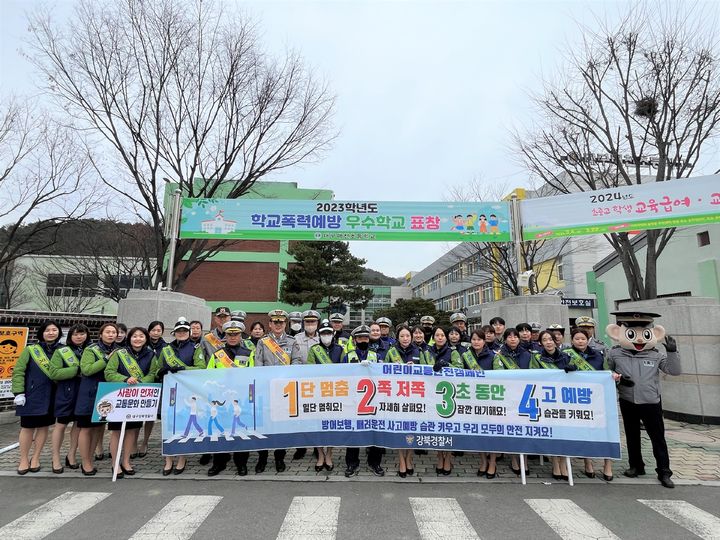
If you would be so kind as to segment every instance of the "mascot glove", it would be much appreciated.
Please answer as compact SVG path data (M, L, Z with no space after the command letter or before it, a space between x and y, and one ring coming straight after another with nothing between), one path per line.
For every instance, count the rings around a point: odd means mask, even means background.
M369 366L371 364L370 360L365 359L360 361L360 364L364 366Z
M677 352L677 345L676 341L672 336L668 335L665 336L665 341L664 346L667 352Z
M624 376L622 376L618 384L622 386L630 387L634 387L635 385L634 381L628 377Z
M443 368L448 367L451 365L446 361L439 361L441 362L436 362L433 366L433 370L434 372L438 372L442 370Z
M25 394L24 393L22 394L18 394L14 399L14 405L17 406L24 406L26 402Z

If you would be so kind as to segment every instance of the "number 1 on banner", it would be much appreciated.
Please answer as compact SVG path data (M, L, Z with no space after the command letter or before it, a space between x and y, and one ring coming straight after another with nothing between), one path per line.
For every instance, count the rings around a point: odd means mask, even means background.
M298 381L290 381L283 389L284 392L283 397L289 398L289 402L288 404L290 417L298 417Z
M527 384L524 391L519 405L518 412L519 416L525 416L529 417L530 421L537 422L540 417L540 410L538 406L538 399L533 397L536 388L534 384Z

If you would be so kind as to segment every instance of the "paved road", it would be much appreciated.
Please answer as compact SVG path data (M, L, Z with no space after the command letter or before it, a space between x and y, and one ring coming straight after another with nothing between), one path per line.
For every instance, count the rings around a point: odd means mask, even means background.
M680 486L674 490L648 485L568 485L466 484L413 484L362 482L324 483L215 481L211 482L126 479L113 484L106 479L1 477L0 486L0 537L15 540L26 538L83 539L126 538L154 540L177 539L336 539L505 539L509 538L576 539L720 538L720 487Z

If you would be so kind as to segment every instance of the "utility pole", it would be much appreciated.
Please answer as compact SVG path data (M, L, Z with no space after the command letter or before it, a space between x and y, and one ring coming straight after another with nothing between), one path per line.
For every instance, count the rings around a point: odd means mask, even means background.
M171 214L170 234L169 257L167 270L166 285L168 290L172 290L174 273L174 262L176 250L176 243L179 230L180 215L181 189L176 189L173 194L172 215Z
M517 279L519 282L520 275L523 271L522 264L522 237L520 209L520 202L516 193L512 193L511 198L511 207L512 223L513 237L516 260L516 271ZM521 289L518 282L518 291L521 296Z

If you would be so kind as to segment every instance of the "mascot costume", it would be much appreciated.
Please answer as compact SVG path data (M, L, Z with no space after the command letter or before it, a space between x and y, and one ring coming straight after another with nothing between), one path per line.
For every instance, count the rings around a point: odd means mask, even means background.
M653 324L659 314L638 312L613 312L618 324L609 324L605 332L616 344L607 354L609 368L618 375L614 376L618 382L619 405L622 414L628 449L629 469L624 472L625 476L632 478L646 474L641 452L640 421L651 440L658 478L664 487L673 488L672 475L664 432L659 372L678 376L681 372L680 360L675 340L667 334L662 326ZM664 339L665 352L658 351L657 346Z

